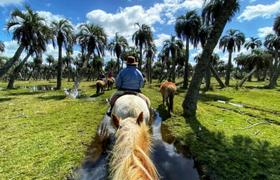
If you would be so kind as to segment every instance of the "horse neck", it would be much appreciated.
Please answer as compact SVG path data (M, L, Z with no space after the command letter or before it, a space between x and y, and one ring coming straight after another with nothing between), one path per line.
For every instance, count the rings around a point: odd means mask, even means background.
M112 159L110 165L113 168L111 169L113 176L112 174L113 179L153 179L158 179L157 171L154 165L149 157L149 155L151 148L151 142L150 138L149 129L143 122L139 128L136 132L134 127L126 127L126 129L118 132L116 142L112 152Z

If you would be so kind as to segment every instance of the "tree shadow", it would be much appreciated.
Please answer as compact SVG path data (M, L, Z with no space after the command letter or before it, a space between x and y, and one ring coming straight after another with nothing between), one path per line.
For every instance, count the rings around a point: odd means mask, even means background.
M50 96L42 96L38 97L38 99L45 100L62 100L66 98L66 96L64 95L52 95Z
M33 92L9 92L8 94L9 96L13 96L28 95L35 95L45 93L41 91L35 91Z
M0 103L3 102L4 102L12 100L12 98L0 98Z
M199 99L200 100L204 102L212 101L216 101L220 100L225 101L229 101L233 98L230 98L225 96L214 94L200 94Z
M261 89L259 90L265 89L269 89L269 87L267 85L261 86L245 85L247 86L244 86L244 88L251 89Z
M157 108L157 110L162 118L162 121L164 121L169 118L171 117L171 116L167 109L167 106L165 106L162 104L160 104Z
M96 94L96 93L90 96L92 98L98 97L104 94L104 92L102 93Z
M191 144L191 151L195 157L196 161L198 164L200 173L206 175L210 179L263 179L277 179L280 175L280 167L279 163L280 159L279 152L280 154L280 146L272 146L268 141L254 140L247 136L238 135L234 136L230 139L222 132L211 132L206 128L195 118L191 119L186 119L186 122L189 123L197 138ZM185 142L189 144L191 142Z

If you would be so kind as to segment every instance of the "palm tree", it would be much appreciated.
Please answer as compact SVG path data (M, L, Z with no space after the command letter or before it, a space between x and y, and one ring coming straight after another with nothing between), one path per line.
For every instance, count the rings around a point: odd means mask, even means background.
M138 48L134 47L128 47L126 51L123 53L122 53L121 57L122 55L122 59L127 59L128 56L134 56L138 61L140 57L140 52Z
M211 77L211 72L219 84L221 88L222 88L226 87L222 80L221 79L218 73L214 67L215 63L214 63L217 59L217 62L219 58L217 54L212 54L210 57L210 59L209 64L205 67L207 67L206 69L205 78L206 82L206 86L205 90L207 91L210 89ZM204 24L204 25L201 26L199 30L198 38L202 47L203 48L204 48L208 37L209 37L210 32L211 28L210 28ZM200 60L200 57L199 58Z
M249 49L253 50L257 48L261 47L262 43L260 39L258 38L250 37L250 41L249 39L244 45L244 47L248 50Z
M258 50L253 50L251 54L247 55L244 55L242 54L236 58L237 64L239 65L241 64L248 69L250 69L250 71L240 82L236 84L236 88L242 87L242 86L251 75L258 70L263 69L268 63L271 58L271 54L268 53L262 50L256 49Z
M49 41L51 38L51 33L50 29L46 26L43 20L42 20L39 22L35 23L33 29L37 31L33 32L32 36L33 37L28 40L28 44L25 47L27 54L25 58L15 67L13 71L9 76L9 80L7 88L9 89L14 88L14 82L15 80L18 76L20 72L31 55L36 55L37 57L42 56L42 54L45 50L46 52L47 45ZM36 13L34 13L32 17L32 18L36 18L40 19ZM32 11L30 8L29 11ZM32 14L32 12L29 13Z
M260 39L258 38L250 37L250 40L247 41L244 45L244 46L247 50L250 49L252 50L250 51L252 51L257 48L261 47L262 43ZM252 77L253 76L249 76L249 81L251 81Z
M108 45L108 49L117 56L117 73L119 72L120 66L120 59L121 55L125 50L128 46L128 43L124 36L119 36L117 32L115 35L115 37L112 42ZM123 63L122 64L123 66Z
M186 55L184 75L184 80L183 87L186 88L187 88L188 84L188 78L189 74L188 70L189 58L189 44L192 43L194 47L198 47L197 46L199 42L198 38L199 34L199 30L201 26L201 20L200 16L198 16L195 10L187 12L184 16L182 16L178 17L176 21L175 27L175 31L176 31L178 37L183 39L186 43L186 51L185 55Z
M46 62L47 62L49 67L52 65L50 64L53 64L55 60L53 56L51 55L47 55Z
M211 29L203 49L201 59L196 65L195 72L193 76L186 96L182 105L184 110L184 114L191 117L195 116L197 107L197 102L199 95L200 86L206 69L208 64L209 64L210 58L209 58L218 42L219 39L227 22L231 20L231 19L239 9L239 4L238 0L210 0L205 2L202 12L203 21L205 25L211 25Z
M180 40L176 40L175 36L171 36L171 38L170 40L166 40L164 41L163 50L168 56L171 55L172 61L172 67L170 71L169 72L169 78L172 79L173 82L175 82L176 72L175 74L176 65L178 54L179 51L183 49L183 42Z
M69 21L65 19L63 19L58 21L52 22L51 26L53 33L54 39L56 39L56 43L58 46L58 57L57 76L57 85L56 89L59 90L61 89L62 81L62 70L63 66L62 57L62 49L63 45L66 47L70 44L74 42L73 35L73 28ZM55 43L54 44L55 46Z
M245 35L241 32L238 30L231 29L229 30L228 30L226 35L221 38L219 45L220 48L223 48L223 51L227 50L229 54L227 69L226 74L225 82L226 86L229 86L230 76L231 71L232 67L232 53L236 51L236 50L239 51L241 50L241 46L244 44L245 40Z
M71 73L72 69L71 68L71 63L73 62L73 58L71 57L73 53L73 48L72 43L70 46L69 44L67 48L66 49L66 57L64 59L65 62L64 63L66 64L68 75L68 82L70 82Z
M144 51L144 54L146 54L146 69L148 82L151 84L152 82L152 61L156 52L156 47L153 43L150 45L148 45Z
M10 60L5 63L3 67L0 68L0 78L7 73L12 66L17 62L18 62L19 58L23 51L29 47L29 48L35 45L32 44L36 44L36 38L41 35L37 35L43 32L38 31L38 28L44 26L44 19L39 16L38 13L34 12L33 11L29 6L25 6L25 11L20 11L19 9L15 9L11 14L11 18L8 22L7 25L7 29L13 31L13 40L15 40L18 42L19 46L14 55Z
M265 37L265 40L264 44L267 49L273 54L274 58L274 62L272 61L271 60L270 71L270 81L268 87L271 88L275 88L277 85L277 80L279 75L280 67L279 58L280 40L280 36L278 36L275 34L270 34Z
M138 67L141 72L142 66L142 62L143 50L143 46L146 47L150 44L151 44L152 40L153 40L151 28L148 25L142 24L141 27L139 23L136 23L139 29L133 34L132 38L133 42L134 40L135 46L139 47L140 53L140 57Z
M1 41L0 42L0 52L4 52L5 48L5 44Z
M82 69L87 67L88 62L90 58L93 55L95 58L98 55L98 57L102 57L104 54L105 48L107 44L107 36L103 28L97 25L91 24L84 24L80 25L80 31L77 36L77 40L81 47L82 51L83 62ZM84 53L85 49L87 52L87 54L85 56Z
M278 15L275 19L273 27L274 32L275 31L278 36L280 36L280 15Z

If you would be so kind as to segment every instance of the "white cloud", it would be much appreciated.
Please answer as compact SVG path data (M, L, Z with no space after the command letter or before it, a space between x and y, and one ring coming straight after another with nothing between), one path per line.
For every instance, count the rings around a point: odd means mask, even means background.
M263 38L267 35L274 32L272 27L261 27L263 28L259 28L258 31L258 36L261 38Z
M19 46L17 42L13 40L11 41L5 41L4 43L5 47L5 51L0 55L8 57L10 58L13 57L15 53ZM23 57L26 56L25 50L21 55L20 59L21 58L25 58Z
M58 21L62 19L64 19L66 18L62 15L57 15L50 13L52 12L46 11L36 11L39 15L40 17L44 18L47 24L49 25L54 21Z
M171 36L167 34L165 34L161 33L163 34L158 34L156 40L155 38L154 42L157 48L163 47L163 42L166 40L170 39Z
M19 4L24 2L24 0L0 0L0 6L4 7L5 6L13 4Z
M140 22L143 24L146 24L150 26L157 22L162 22L161 18L160 18L159 14L155 13L155 11L147 10L146 10L141 6L131 6L133 7L128 7L123 9L119 12L115 14L108 13L102 10L94 10L88 13L87 16L88 21L102 26L111 39L115 34L117 31L121 35L125 36L128 40L131 39L132 34L137 30L137 25L136 27L135 23Z
M157 3L145 10L142 6L138 5L124 8L119 11L115 13L108 13L100 9L91 11L86 16L89 22L91 22L103 26L110 39L118 32L130 40L133 33L137 30L137 26L135 26L136 21L137 22L151 26L154 32L154 26L157 22L161 24L166 23L171 24L175 22L175 15L178 10L183 9L194 9L201 8L204 0L174 0L176 1L170 0L164 0L164 3Z
M259 4L247 6L240 16L238 18L239 21L248 20L248 21L258 17L269 18L270 18L274 15L280 12L280 0L278 0L273 3L274 4L269 4L265 5L263 4Z

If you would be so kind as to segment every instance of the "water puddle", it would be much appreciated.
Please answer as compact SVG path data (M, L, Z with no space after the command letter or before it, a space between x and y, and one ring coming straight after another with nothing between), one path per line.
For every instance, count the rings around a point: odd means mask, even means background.
M55 87L50 85L39 85L37 86L20 86L19 88L25 89L29 89L31 92L44 91L50 91L55 90Z
M243 104L235 103L230 102L221 100L217 100L217 102L225 104L229 104L236 107L242 108L245 106Z
M186 158L183 154L178 152L173 144L169 144L164 141L162 137L161 129L161 125L162 119L157 112L155 120L152 126L153 138L153 151L151 157L160 175L161 179L166 180L180 180L184 179L193 180L199 180L199 175L197 170L194 166L194 159ZM72 176L67 179L84 180L101 180L108 179L108 173L107 168L109 149L105 150L104 146L100 142L97 136L89 147L90 152L85 156L87 156L81 168L75 170ZM106 124L110 122L110 118L107 116L105 116L103 122ZM109 130L113 135L113 128L109 125ZM113 136L108 140L113 142Z

